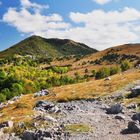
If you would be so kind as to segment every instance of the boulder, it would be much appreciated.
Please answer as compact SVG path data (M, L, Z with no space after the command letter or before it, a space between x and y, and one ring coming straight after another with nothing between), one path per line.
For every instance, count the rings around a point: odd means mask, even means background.
M38 101L35 106L34 108L37 110L49 113L56 113L60 112L60 110L56 105L51 102L47 101Z
M28 130L24 131L22 138L24 140L35 140L35 133L33 131L29 131Z
M138 121L132 121L128 123L128 131L131 133L140 133L140 125Z
M132 118L133 120L137 120L140 121L140 113L137 113L133 115Z
M136 86L132 88L131 89L131 94L128 95L128 98L132 98L136 97L140 95L140 86Z
M110 114L115 114L122 113L123 108L121 104L117 104L113 105L109 108L107 108L107 113Z
M42 129L43 130L37 130L35 133L35 138L38 140L46 138L52 138L52 136L51 132L47 131Z

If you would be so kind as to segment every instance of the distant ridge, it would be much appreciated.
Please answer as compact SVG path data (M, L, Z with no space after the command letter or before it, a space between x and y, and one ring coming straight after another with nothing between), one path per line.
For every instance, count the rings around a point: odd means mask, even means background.
M97 50L95 49L93 49L84 44L80 43L67 39L55 39L57 38L49 39L43 38L39 36L32 36L7 49L1 52L0 53L0 58L11 56L15 55L13 54L24 55L31 55L41 57L59 57L69 55L84 55L91 54L97 52Z

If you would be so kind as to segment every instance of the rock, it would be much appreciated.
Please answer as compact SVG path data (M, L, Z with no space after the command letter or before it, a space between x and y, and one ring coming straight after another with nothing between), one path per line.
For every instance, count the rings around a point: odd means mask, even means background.
M140 126L139 122L135 121L136 122L132 121L128 123L128 131L132 133L140 133Z
M132 118L133 120L137 120L140 121L140 113L137 113L133 115Z
M56 105L51 102L45 101L38 101L35 106L35 109L41 111L49 113L56 113L60 112L60 110Z
M119 114L114 117L116 118L114 119L125 120L125 116L121 114Z
M131 87L131 92L132 92L129 96L128 94L128 98L132 98L136 97L140 95L140 86L136 86L132 88Z
M20 99L21 96L16 96L12 98L12 101L18 101L16 100Z
M19 122L18 125L19 128L24 128L25 125L24 122Z
M42 90L38 92L34 93L34 98L44 96L49 94L49 91L45 89L43 90Z
M29 131L28 130L24 131L22 138L24 140L35 140L35 133L33 131Z
M113 105L109 108L107 109L107 113L110 114L115 114L122 113L123 108L121 104L117 104Z
M106 76L105 81L107 81L111 80L111 77L107 77Z
M13 127L13 121L8 121L4 122L0 124L0 128L8 127L11 128Z
M9 104L14 104L16 102L14 101L9 100L8 103Z
M50 116L45 116L45 120L48 121L53 122L57 122L57 120Z
M52 138L51 132L44 130L37 130L35 134L35 138L37 139L46 138Z
M137 107L137 105L135 104L130 104L126 107L129 109L136 109Z

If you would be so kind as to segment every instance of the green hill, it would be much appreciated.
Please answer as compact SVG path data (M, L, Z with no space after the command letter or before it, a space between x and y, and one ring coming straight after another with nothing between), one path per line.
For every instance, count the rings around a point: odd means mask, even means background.
M96 50L91 48L84 44L75 42L71 40L65 39L64 40L60 39L47 39L37 36L32 36L28 38L9 48L8 49L1 52L0 51L0 56L1 58L11 56L15 55L13 54L18 54L23 56L26 55L31 55L39 57L58 57L68 55L84 55L94 53L98 51Z

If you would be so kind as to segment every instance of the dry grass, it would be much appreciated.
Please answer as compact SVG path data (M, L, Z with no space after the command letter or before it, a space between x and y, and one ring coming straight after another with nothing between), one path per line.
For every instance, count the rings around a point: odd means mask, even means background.
M98 96L102 96L107 94L111 94L112 92L117 90L129 83L134 81L138 79L140 79L140 70L133 69L135 70L130 70L122 74L119 74L112 76L110 81L105 81L104 79L100 80L96 80L92 79L88 82L86 82L70 85L63 86L59 87L51 88L50 90L51 92L49 96L45 96L37 98L33 98L33 95L31 94L22 96L22 98L17 102L11 105L9 105L1 110L0 113L3 114L0 118L0 122L2 122L8 120L12 120L15 122L27 122L32 120L32 116L34 115L33 106L34 106L36 101L41 100L63 101L77 100L82 99L94 98ZM138 102L139 101L139 97L135 99L125 100L126 104L129 102L133 102L134 101ZM22 107L18 107L16 106L20 103L21 105L22 103ZM27 107L23 107L25 104L26 106Z
M64 100L64 101L71 100L93 98L99 96L105 95L117 90L129 83L134 81L138 79L140 79L140 70L131 70L121 74L119 74L112 76L110 81L105 81L104 79L100 80L95 80L93 79L88 82L78 83L78 84L63 86L50 89L56 94L56 95L54 99L55 100L59 101Z

